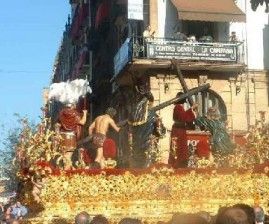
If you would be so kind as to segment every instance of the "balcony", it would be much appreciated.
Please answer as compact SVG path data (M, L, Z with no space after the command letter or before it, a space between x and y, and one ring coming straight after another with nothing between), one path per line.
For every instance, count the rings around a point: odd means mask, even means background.
M170 64L171 59L177 59L182 66L183 69L190 70L206 70L231 71L235 72L240 71L245 67L244 62L244 46L243 42L184 42L173 39L153 38L134 37L132 38L128 38L119 50L114 59L115 68L115 77L127 63L131 61L135 64L141 64L153 67L155 65L160 65ZM123 61L126 64L122 64Z
M144 38L136 37L131 39L131 45L133 58L163 59L172 59L204 61L214 61L234 63L243 63L244 58L243 47L243 42L238 42L234 43L230 42L186 42L178 41L173 39L155 38Z

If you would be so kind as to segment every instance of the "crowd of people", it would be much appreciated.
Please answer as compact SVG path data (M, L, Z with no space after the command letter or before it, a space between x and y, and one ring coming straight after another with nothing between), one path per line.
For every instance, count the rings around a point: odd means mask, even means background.
M173 35L173 39L181 41L190 42L202 42L200 43L206 42L210 43L214 42L214 40L212 36L208 34L206 34L197 38L196 35L192 34L190 35L186 35L185 33L178 31ZM232 31L229 37L229 42L235 43L239 41L235 31Z
M25 205L21 204L19 201L12 201L12 199L9 203L5 204L1 203L0 206L0 223L3 224L16 224L20 223L23 219L27 217L28 213L28 209Z
M158 221L157 224L262 224L269 223L269 218L261 207L257 206L252 207L248 205L244 204L238 204L228 207L223 207L219 209L218 214L213 216L206 212L199 212L191 214L181 213L175 213L170 220L166 222L164 221ZM75 224L108 224L109 222L107 218L101 215L96 216L92 217L86 212L84 211L80 213L75 217ZM138 224L147 223L147 222L134 218L126 218L128 217L122 219L117 223L122 224Z
M236 204L229 207L221 207L216 215L212 215L207 212L203 211L198 212L194 213L174 213L169 221L157 221L158 224L264 224L269 223L269 216L265 214L265 212L262 207L258 206L251 207L251 206L244 204ZM27 220L28 211L27 207L23 205L19 201L4 206L2 203L0 206L1 217L0 224L18 224L29 223L29 220ZM107 224L111 223L108 218L102 215L98 215L92 216L88 213L86 211L82 211L75 216L73 223L76 224ZM135 218L125 217L120 220L117 224L138 224L147 223L147 221L141 219ZM70 223L67 221L60 221L56 223Z

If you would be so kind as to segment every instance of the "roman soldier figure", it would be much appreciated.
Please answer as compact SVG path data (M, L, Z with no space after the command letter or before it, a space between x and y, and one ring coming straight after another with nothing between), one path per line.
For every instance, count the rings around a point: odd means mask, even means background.
M87 114L87 110L83 110L83 114L81 114L77 111L76 106L75 104L68 104L60 111L59 116L60 132L63 139L63 148L65 156L65 157L70 164L66 166L68 167L66 168L73 166L71 165L72 163L71 158L74 151L77 147L77 141L81 139L81 131L82 127L86 122Z

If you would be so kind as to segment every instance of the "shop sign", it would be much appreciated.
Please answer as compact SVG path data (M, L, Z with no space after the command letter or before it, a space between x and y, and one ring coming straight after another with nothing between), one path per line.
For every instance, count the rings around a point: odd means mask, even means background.
M171 59L173 58L177 59L200 60L220 61L235 62L237 61L237 45L220 45L200 44L196 44L162 43L147 43L147 58L167 58Z
M143 20L143 0L128 0L128 19L135 20Z

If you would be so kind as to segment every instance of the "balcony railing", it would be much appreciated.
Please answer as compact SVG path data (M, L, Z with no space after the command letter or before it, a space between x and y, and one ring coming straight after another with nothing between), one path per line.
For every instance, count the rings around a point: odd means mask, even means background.
M132 59L177 59L187 61L200 61L216 63L217 64L221 62L221 64L225 63L230 64L244 64L244 46L243 42L186 42L178 41L173 39L155 38L131 37L133 38L127 38L118 51L114 58L114 76L115 78Z
M133 58L164 59L178 59L196 61L214 61L219 62L240 63L244 63L244 46L243 42L187 42L179 41L174 39L158 38L154 38L132 37L130 43L130 45Z

